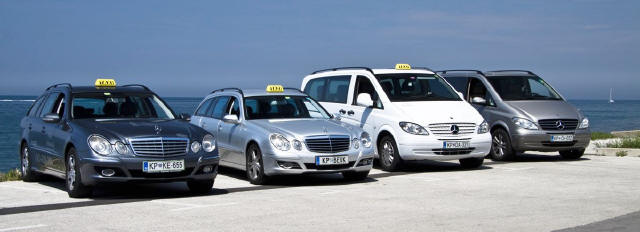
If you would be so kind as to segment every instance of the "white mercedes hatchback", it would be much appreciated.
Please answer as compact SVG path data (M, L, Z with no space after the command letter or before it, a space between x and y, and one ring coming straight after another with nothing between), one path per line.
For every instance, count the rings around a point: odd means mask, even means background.
M301 89L316 100L331 113L345 122L359 126L371 135L381 166L385 170L391 171L399 169L404 161L417 160L459 160L464 168L475 168L482 165L484 157L489 153L491 146L491 139L486 122L480 114L456 92L452 86L434 72L426 68L412 68L407 64L399 64L393 69L372 69L364 67L356 67L336 68L316 71L304 78Z

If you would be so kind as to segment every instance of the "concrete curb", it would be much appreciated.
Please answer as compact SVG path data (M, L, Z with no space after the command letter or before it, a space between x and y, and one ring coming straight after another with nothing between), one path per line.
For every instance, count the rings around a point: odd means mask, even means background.
M627 152L626 156L639 157L640 157L640 149L622 148L595 148L595 155L610 156L618 156L617 153L621 151L625 151Z

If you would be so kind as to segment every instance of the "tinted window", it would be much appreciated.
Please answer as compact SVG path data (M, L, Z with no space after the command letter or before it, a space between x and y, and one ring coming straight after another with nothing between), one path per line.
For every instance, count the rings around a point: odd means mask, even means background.
M205 116L207 111L211 105L212 101L213 103L214 98L210 98L201 104L200 106L196 111L195 115L198 116Z
M432 74L397 74L378 74L376 77L391 101L459 101L461 100L456 92L439 76Z
M353 101L352 105L356 105L357 97L360 93L368 93L371 97L374 103L374 107L378 108L382 108L382 103L379 98L378 94L370 80L367 77L363 76L357 76L356 85L356 90L354 93Z
M218 119L221 119L227 108L227 106L230 97L226 96L221 96L223 97L219 97L213 108L213 113L212 111L211 117Z
M245 106L247 114L245 118L249 120L254 119L271 119L294 118L330 118L329 114L316 102L312 98L304 96L292 96L275 95L271 96L261 96L245 98Z
M29 110L27 114L29 116L36 116L36 114L42 103L46 97L46 95L42 95L44 96L40 96L33 104Z
M469 95L469 100L473 99L475 97L479 97L485 99L488 105L494 106L495 104L493 99L491 95L484 84L483 82L478 79L474 78L470 80Z
M232 101L230 105L229 104L229 109L227 110L227 114L234 115L240 117L239 111L240 112L239 108L239 104L237 98L233 97L231 98L233 99Z
M72 117L76 119L93 118L148 118L171 119L175 118L169 107L156 96L152 94L109 93L108 95L101 93L81 93L73 95L72 106Z
M445 78L447 82L448 82L453 86L456 91L463 93L464 97L467 98L467 89L468 79L470 78L464 77L452 77L450 78Z
M503 99L507 101L512 100L562 100L559 94L552 89L550 85L545 82L542 78L535 76L493 76L488 78L492 86L501 97Z
M343 103L347 103L347 99L348 95L350 80L350 76L337 76L314 79L308 82L305 88L305 92L310 96L318 101L327 102Z
M62 95L59 93L51 93L44 103L44 105L39 116L42 117L47 114L50 113L54 113L54 109L56 105L56 104L59 100L59 97Z

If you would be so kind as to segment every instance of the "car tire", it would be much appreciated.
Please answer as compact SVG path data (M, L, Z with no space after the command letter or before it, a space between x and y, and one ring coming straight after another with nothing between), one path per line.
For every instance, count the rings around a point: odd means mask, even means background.
M39 174L32 170L31 161L32 159L30 155L30 150L27 144L24 144L21 148L20 161L21 159L21 170L20 168L21 176L22 180L26 182L33 182L38 181L39 177Z
M491 159L495 161L505 161L513 159L515 155L515 151L512 146L509 135L504 129L498 128L491 133L492 139L492 145L490 155L491 153Z
M396 143L393 137L389 135L385 135L380 141L378 145L378 152L381 166L383 170L388 171L396 171L400 169L402 165L403 161L400 156Z
M466 169L474 169L479 167L482 166L484 160L483 156L482 158L478 158L472 157L473 158L469 158L461 159L459 161L461 166Z
M84 198L92 196L92 187L82 184L81 179L82 174L78 165L78 161L77 154L75 148L71 147L67 152L65 165L66 173L65 177L66 183L66 187L69 197L74 198Z
M355 172L357 171L350 171L346 172L342 172L341 174L342 174L344 179L350 181L361 181L366 179L369 173L369 171Z
M246 174L248 179L251 184L257 185L261 185L266 184L268 180L268 176L265 175L264 170L262 155L261 151L257 144L251 144L247 150L246 163Z
M566 160L575 160L581 158L585 151L585 149L577 149L575 150L569 150L559 151L561 157Z
M187 181L187 185L190 191L191 192L197 194L205 194L211 192L212 188L214 184L214 179L209 179L211 180L193 180Z

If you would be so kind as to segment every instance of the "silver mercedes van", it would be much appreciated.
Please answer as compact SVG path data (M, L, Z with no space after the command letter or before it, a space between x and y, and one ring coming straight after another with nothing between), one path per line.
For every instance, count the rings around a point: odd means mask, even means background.
M569 103L549 84L531 71L521 70L504 70L484 72L476 70L446 70L438 72L478 110L489 124L492 140L492 147L490 155L493 160L508 160L515 157L518 152L530 151L559 152L563 159L577 159L581 157L590 141L589 121L579 110Z

